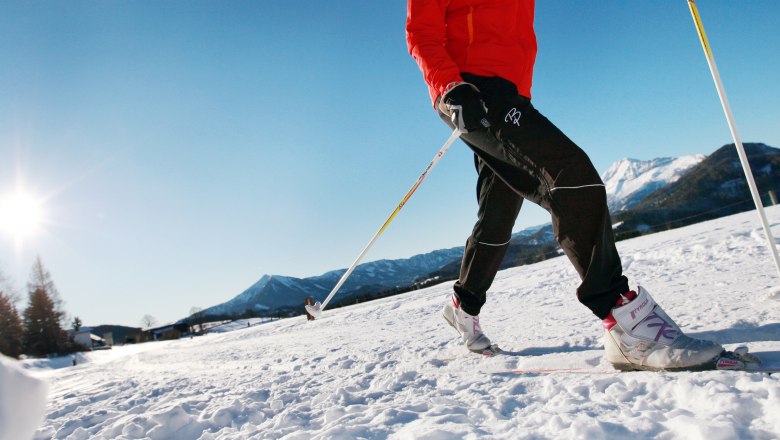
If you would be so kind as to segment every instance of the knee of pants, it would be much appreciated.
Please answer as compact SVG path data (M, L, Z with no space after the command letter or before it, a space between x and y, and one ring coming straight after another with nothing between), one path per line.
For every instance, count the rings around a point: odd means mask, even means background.
M553 216L559 220L581 225L592 224L600 224L610 221L605 188L601 185L587 185L581 188L558 188L552 192L551 203L551 208Z
M479 192L479 204L478 219L472 234L477 241L491 245L503 244L509 241L515 222L523 203L523 198L493 174L480 185Z
M476 243L491 246L497 246L506 245L511 239L512 227L503 227L491 228L483 225L480 225L474 229L472 236Z
M472 234L477 241L485 244L494 245L504 244L510 240L513 228L518 215L521 201L515 205L511 204L500 206L490 206L481 210L479 218L474 227Z
M471 237L467 242L461 266L459 281L460 285L469 291L476 294L484 294L488 289L492 283L495 276L508 249L508 245L495 246L477 242Z

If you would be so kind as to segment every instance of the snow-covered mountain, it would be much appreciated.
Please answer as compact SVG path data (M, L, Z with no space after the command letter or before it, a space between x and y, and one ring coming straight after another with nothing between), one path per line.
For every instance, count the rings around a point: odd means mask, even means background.
M431 277L451 277L457 273L464 248L461 246L413 256L407 259L379 260L359 265L341 289L335 301L342 301L366 294L376 294L396 288L405 288ZM327 272L321 275L307 278L299 278L277 275L263 275L258 281L231 300L199 312L199 316L240 316L248 311L257 314L280 311L301 309L304 299L310 296L316 301L323 300L336 284L347 269L340 269ZM535 246L547 244L554 241L551 224L528 227L512 235L512 246ZM508 252L510 258L513 252Z
M231 300L200 312L201 316L241 315L247 312L260 313L268 311L277 311L287 308L301 308L305 298L309 296L319 301L323 300L347 269L339 269L317 276L306 278L299 278L276 275L264 275L254 284ZM377 293L394 288L410 286L421 277L431 273L448 263L461 257L463 250L462 246L418 255L407 259L379 260L359 265L355 270L339 292L338 300L342 301L367 293Z
M707 156L700 154L671 158L665 157L645 161L627 158L622 159L612 164L607 171L602 174L602 179L605 183L610 211L615 212L631 208L654 191L677 180L688 170L702 161Z
M662 230L740 212L754 208L751 196L735 146L730 144L721 147L684 173L679 179L650 194L630 209L615 213L616 224L613 231L619 236L630 236L634 234ZM780 149L774 148L762 143L743 143L759 191L766 204L771 204L770 190L780 194L780 175L776 172L780 167Z
M489 359L467 352L453 329L441 318L440 311L452 288L451 282L350 307L327 310L320 319L311 322L300 316L192 339L136 344L79 355L77 367L70 367L70 357L22 360L30 373L49 382L50 390L45 418L34 439L395 439L779 439L780 431L780 376L745 372L617 373L603 361L602 323L574 298L579 279L565 256L538 263L499 272L480 318L483 331L507 353ZM780 284L754 211L616 243L632 286L641 283L688 335L719 341L729 349L744 344L770 362L780 362ZM0 394L8 404L0 408L0 425L33 419L28 406L44 409L43 398L17 381L4 383L0 373ZM775 235L780 237L780 206L766 210ZM580 368L548 374L512 374L509 370Z
M529 227L512 234L512 242L530 245L545 244L555 240L551 222L545 224Z

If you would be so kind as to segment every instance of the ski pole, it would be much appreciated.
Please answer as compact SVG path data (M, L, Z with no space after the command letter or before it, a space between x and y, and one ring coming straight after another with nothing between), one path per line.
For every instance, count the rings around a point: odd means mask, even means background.
M694 0L687 0L699 38L703 48L730 130L731 134L734 139L740 161L749 186L752 197L756 207L779 275L780 275L780 258L763 206L744 148L737 130L731 110L715 61L712 51L705 33L705 31Z
M426 168L389 217L373 237L344 274L323 302L317 302L313 305L306 305L305 308L310 314L316 318L320 316L325 308L345 282L368 251L389 225L413 194L418 188L429 173L435 166L444 154L460 135L460 131L456 128Z

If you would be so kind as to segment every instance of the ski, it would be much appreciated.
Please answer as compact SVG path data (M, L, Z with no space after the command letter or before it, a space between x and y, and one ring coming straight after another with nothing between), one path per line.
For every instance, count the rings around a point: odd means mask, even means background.
M712 371L726 371L773 374L780 372L780 364L776 362L763 361L760 356L749 352L747 347L741 346L732 351L725 351L713 361L706 364L689 368L657 369L645 368L633 365L618 365L613 369L604 369L583 367L561 368L530 368L503 370L490 372L495 375L523 375L570 374L613 374L638 372L674 373Z
M550 369L519 369L494 371L489 374L498 375L543 375L563 373L572 374L598 374L596 375L616 374L623 373L619 370L602 370L587 368L563 368L557 369L554 368Z
M497 344L493 344L488 347L484 349L480 350L473 350L472 352L483 355L485 357L490 357L494 356L503 352Z
M726 371L752 373L762 373L770 375L780 372L780 365L773 367L762 367L747 369L730 369L720 370L716 369L706 370L628 370L620 370L616 369L612 370L585 368L535 369L520 369L493 371L489 374L498 375L538 375L561 374L582 374L605 375L612 375L630 373L640 373L644 372L649 373L688 373L708 371Z

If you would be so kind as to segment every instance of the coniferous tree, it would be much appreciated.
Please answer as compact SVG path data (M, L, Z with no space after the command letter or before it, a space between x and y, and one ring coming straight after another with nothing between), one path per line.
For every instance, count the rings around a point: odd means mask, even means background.
M7 295L0 291L0 353L17 359L22 354L23 332L22 324L17 310L10 296Z
M62 324L65 314L60 308L61 302L59 295L49 273L44 267L39 256L34 263L28 285L29 303L23 314L24 334L24 353L35 356L43 356L58 353L65 353L70 351L67 336Z
M61 314L56 311L54 303L45 290L39 288L29 293L29 303L23 314L24 330L24 347L25 353L34 356L43 356L56 353L64 353L66 349L67 336L60 324Z
M50 272L44 266L40 257L41 256L37 256L31 270L30 278L27 285L28 292L32 292L38 289L44 290L53 303L55 311L60 314L60 326L64 328L68 326L67 314L64 311L64 305L58 290L53 281Z
M79 332L82 326L82 322L80 318L78 316L74 318L71 324L72 328L75 332Z

